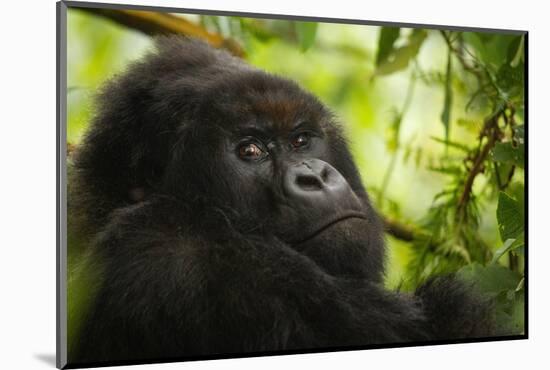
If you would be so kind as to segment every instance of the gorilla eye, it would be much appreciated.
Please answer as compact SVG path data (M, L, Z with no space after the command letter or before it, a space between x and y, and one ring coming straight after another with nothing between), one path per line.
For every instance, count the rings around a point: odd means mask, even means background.
M249 159L253 160L261 158L265 153L264 152L259 146L253 143L248 143L241 145L239 148L239 157L242 159Z
M310 140L310 136L306 133L300 133L291 140L291 144L294 148L298 148L307 146L308 145Z

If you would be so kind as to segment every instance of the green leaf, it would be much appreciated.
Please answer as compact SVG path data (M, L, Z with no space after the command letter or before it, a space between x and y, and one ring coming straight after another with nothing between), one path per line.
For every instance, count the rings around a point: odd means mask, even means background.
M524 35L515 38L510 44L508 48L508 64L513 68L517 67L524 62Z
M454 166L448 165L446 166L442 166L438 167L434 166L430 166L428 169L432 171L444 174L453 175L460 175L463 173L462 168L461 166Z
M393 52L393 46L395 42L399 36L400 32L400 28L396 27L381 27L378 45L378 49L376 59L376 65L378 66L387 60L389 55Z
M522 210L520 208L519 202L509 196L502 191L499 196L497 210L497 219L501 240L505 241L508 239L516 239L524 230L524 219Z
M518 285L515 290L515 292L518 292L522 290L523 288L524 290L525 278L526 277L522 277L522 278L518 284Z
M468 281L475 282L481 292L495 296L503 292L516 289L521 279L521 276L509 269L497 264L491 264L487 266L483 266L478 263L474 263L464 267L457 272L459 276Z
M314 44L318 27L318 22L295 22L294 24L298 40L302 51L306 51Z
M496 263L505 253L509 251L511 247L516 240L517 239L508 239L504 242L503 246L498 249L495 253L491 262L492 263Z
M475 52L479 59L487 65L493 67L496 71L502 64L509 64L511 60L509 58L509 49L512 43L519 42L520 35L491 34L478 32L464 32L462 35L463 39L468 45L470 50Z
M420 29L413 30L408 39L408 43L405 45L396 49L392 49L385 59L380 61L375 72L375 75L386 75L405 69L411 60L415 58L427 36L427 31Z
M452 141L450 141L432 136L429 138L431 139L438 143L443 144L447 146L452 147L461 151L468 153L470 150L467 146L458 142Z
M524 219L525 203L525 189L524 184L516 182L511 183L506 191L506 193L517 201L519 210L520 210L521 214L521 218Z
M522 168L524 167L524 150L525 152L524 144L518 144L515 146L510 142L505 143L496 143L495 147L493 150L493 160L497 162L512 164Z
M508 252L519 248L524 246L524 240L523 233L516 239L507 239L504 243L502 247L501 247L496 251L495 252L492 260L491 263L496 263L502 256Z
M445 141L448 142L450 135L451 110L452 106L453 96L453 92L451 84L452 80L452 53L449 49L448 54L445 79L444 92L444 103L443 110L441 114L441 120L443 124L445 131Z
M481 130L483 126L483 122L480 120L466 118L462 117L463 118L459 118L455 121L457 125L463 127L469 131L478 134Z
M473 52L479 57L481 58L481 54L483 53L484 49L484 44L482 39L479 34L480 33L472 32L463 32L461 35L463 40L465 41L467 45L467 49Z
M507 64L511 63L508 57L510 47L513 43L519 39L520 37L516 35L494 34L492 38L485 44L487 50L485 54L485 58L487 62L492 64L496 66L499 66L505 63Z
M503 97L508 101L515 101L522 102L524 94L524 70L523 65L513 67L508 63L504 63L499 69L496 75L496 79L503 94Z
M418 167L419 167L423 157L423 153L422 148L417 148L415 155L414 162L415 160L415 166Z
M400 129L402 121L402 115L395 109L394 116L392 122L387 131L387 136L386 145L389 152L395 152L399 146L399 137Z

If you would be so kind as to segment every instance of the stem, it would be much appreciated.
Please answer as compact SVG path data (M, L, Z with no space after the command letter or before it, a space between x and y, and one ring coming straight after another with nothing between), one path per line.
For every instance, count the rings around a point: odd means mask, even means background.
M509 261L509 266L510 270L518 272L518 257L514 254L510 252L508 253Z
M416 76L414 72L413 72L409 83L406 96L403 104L402 109L398 117L398 122L395 135L396 137L396 146L395 150L392 155L390 163L384 175L382 183L377 199L379 205L381 205L387 188L389 185L390 180L396 164L400 145L399 135L403 118L409 108L411 103L415 85L416 81Z
M487 142L477 153L473 160L473 165L469 172L465 182L463 190L458 202L457 212L456 214L459 219L461 219L471 194L474 181L476 177L483 169L483 165L489 154L491 149L495 146L500 134L498 127L498 118L504 112L501 110L487 119L484 127L480 136L480 142L485 137L489 138Z

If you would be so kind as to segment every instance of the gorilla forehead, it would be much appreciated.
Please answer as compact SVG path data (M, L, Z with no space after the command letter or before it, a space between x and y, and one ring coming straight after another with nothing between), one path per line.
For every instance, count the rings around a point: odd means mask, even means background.
M259 128L276 132L286 132L291 130L299 123L306 122L323 127L327 125L330 115L324 106L315 97L301 89L296 83L261 71L248 69L239 73L230 74L216 84L212 85L205 93L205 99L200 114L203 119L207 116L209 121L227 129L253 125Z
M194 121L201 124L213 124L218 127L228 129L241 125L261 125L266 129L285 131L304 121L331 129L331 114L318 99L298 86L295 82L258 69L223 51L212 49L202 42L172 38L158 38L155 51L131 69L124 79L125 84L117 83L115 87L123 89L130 86L132 94L122 90L120 95L128 97L132 102L139 101L149 112L152 117L162 116L162 122L169 125L189 119L194 116ZM120 97L108 94L102 103L109 105Z

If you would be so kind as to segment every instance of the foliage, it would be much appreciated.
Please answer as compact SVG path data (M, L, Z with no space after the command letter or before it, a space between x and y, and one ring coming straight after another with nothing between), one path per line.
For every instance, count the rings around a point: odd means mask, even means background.
M524 240L523 186L524 152L523 98L524 36L440 31L447 47L448 55L443 81L439 80L444 93L441 120L445 128L445 139L434 139L445 146L445 152L430 166L431 170L444 174L448 179L447 185L434 198L431 206L419 225L420 234L412 243L413 254L408 266L409 286L414 286L434 274L453 272L463 266L460 272L464 278L479 281L483 291L493 294L498 300L498 320L506 332L519 333L523 331L523 308L524 296L523 257L526 246ZM474 108L485 115L482 124L477 126L477 144L472 146L467 143L450 141L453 84L465 86L469 99L464 108L464 114ZM480 209L485 204L493 201L498 195L496 215L502 244L496 251L484 242L480 232ZM378 55L398 55L402 62L393 61L394 65L407 66L411 54L399 55L393 45L399 37L397 32L381 29ZM507 268L498 264L503 256L508 256ZM379 65L384 63L384 57L376 58ZM417 66L418 74L427 75ZM449 155L451 148L459 155ZM395 142L390 145L394 151Z

